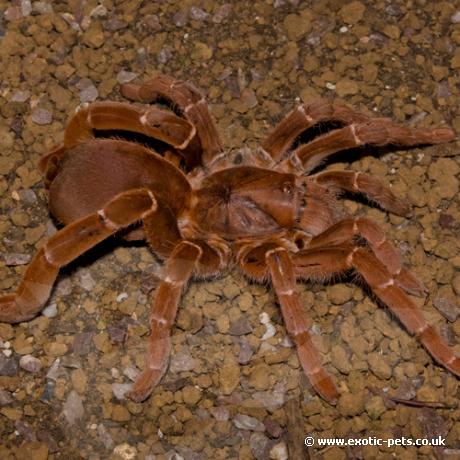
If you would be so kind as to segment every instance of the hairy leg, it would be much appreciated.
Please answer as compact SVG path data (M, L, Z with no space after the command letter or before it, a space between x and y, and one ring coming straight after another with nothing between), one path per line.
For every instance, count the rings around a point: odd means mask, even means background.
M346 124L354 122L364 122L370 119L370 117L362 113L356 111L344 105L335 103L333 101L325 99L320 99L309 104L303 104L298 106L276 125L261 145L264 150L275 160L281 160L290 148L297 137L303 132L317 124L325 121L332 122L337 122Z
M415 295L422 296L427 292L424 286L407 270L403 266L402 258L399 252L391 242L387 238L382 229L370 219L363 217L345 219L337 223L322 233L314 237L309 243L309 248L335 246L349 242L359 237L363 238L367 243L379 260L395 278L396 284L407 292Z
M409 212L409 208L407 204L393 194L391 190L385 186L377 179L367 174L351 171L326 171L308 177L307 181L313 181L328 188L332 187L340 191L346 191L356 193L360 193L367 197L371 202L375 202L382 208L388 211L401 216L406 216Z
M151 310L149 319L151 330L147 347L146 366L137 379L132 389L127 396L131 399L138 402L142 401L148 397L163 375L166 370L171 349L171 331L176 315L178 306L184 287L189 280L202 252L200 247L188 241L181 241L174 249L165 266L163 274L164 278L157 290L154 304Z
M296 276L294 264L287 250L279 247L266 252L266 263L269 269L274 289L279 300L283 317L288 333L296 345L300 362L306 375L316 391L325 399L332 404L336 403L338 396L338 391L330 375L326 372L322 366L320 356L313 343L309 331L309 325L303 314L298 294L296 291Z
M309 172L316 168L329 156L337 152L364 145L381 146L392 144L403 146L413 146L417 145L446 143L455 139L455 132L449 128L427 129L421 128L417 129L396 125L391 120L384 118L375 118L363 122L355 119L350 125L332 131L316 138L312 141L298 148L279 166L286 170L291 170Z
M99 211L81 218L68 225L51 237L37 253L29 265L16 293L0 296L0 322L14 323L28 320L34 317L43 307L48 298L60 268L73 260L109 236L156 211L157 204L151 192L146 189L135 189L121 193L113 198Z
M312 279L319 280L328 279L336 274L350 270L354 270L361 275L375 294L397 317L404 325L410 333L416 336L436 361L456 375L460 375L460 358L454 355L452 350L439 335L432 326L427 323L421 311L410 299L398 285L397 277L391 274L385 265L381 262L377 256L365 248L355 246L348 244L343 244L336 246L318 247L301 251L293 255L292 259L295 266L296 275L304 279Z
M202 157L203 162L206 166L218 155L223 152L223 147L214 122L210 113L204 97L200 91L191 84L165 75L160 74L151 80L141 84L129 83L122 85L121 91L124 97L132 100L136 100L146 102L152 102L160 98L166 98L176 105L185 116L196 128L203 152Z
M194 126L186 120L177 116L171 111L162 110L153 106L148 108L135 106L127 103L113 102L98 102L86 106L77 111L70 120L66 128L63 145L57 147L41 158L39 168L49 176L52 172L55 160L60 158L64 152L87 140L94 138L94 130L124 130L146 135L164 142L177 149L185 149L194 137L196 132Z
M193 273L203 276L214 273L219 270L223 261L219 249L216 250L206 243L199 241L183 241L177 242L166 263L163 273L163 280L157 289L155 301L151 309L149 318L151 331L147 345L146 366L137 379L128 395L130 399L139 402L147 398L163 376L166 370L171 349L171 332L176 316L179 303L184 289Z
M435 360L458 376L460 372L460 359L454 355L451 349L439 335L432 326L428 325L421 311L410 299L404 291L420 293L421 289L416 279L408 270L402 269L397 273L392 273L380 257L386 258L385 253L378 252L379 233L372 234L373 226L366 229L364 221L364 232L377 250L377 255L366 248L357 246L353 242L354 233L349 231L347 239L340 231L327 233L322 238L312 239L312 246L289 255L287 250L272 242L241 252L239 263L246 274L260 281L264 280L267 275L267 267L280 302L287 329L299 349L299 356L305 372L314 387L322 397L329 401L336 401L337 391L331 379L321 367L319 357L308 335L308 325L302 314L300 304L295 289L295 280L299 278L307 280L324 281L351 270L358 272L364 279L372 290L404 324L410 333L416 335ZM261 261L262 252L265 254L266 266ZM350 222L345 222L343 230L349 227ZM387 259L386 263L391 267L394 263Z
M460 377L460 358L455 355L450 347L439 335L436 331L433 326L429 325L424 317L422 312L409 298L398 285L396 278L392 275L381 261L373 254L363 248L356 248L348 255L347 260L349 266L355 268L363 277L369 286L379 299L382 300L404 325L410 333L416 336L435 360L443 366Z

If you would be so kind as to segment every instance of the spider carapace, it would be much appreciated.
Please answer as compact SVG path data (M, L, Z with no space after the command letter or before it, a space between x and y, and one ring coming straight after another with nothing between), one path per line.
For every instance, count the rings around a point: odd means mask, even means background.
M299 213L300 192L296 185L296 175L247 166L240 166L219 171L206 178L196 192L196 201L191 210L191 215L198 224L204 231L218 234L227 239L267 237L279 233L284 229L292 228Z

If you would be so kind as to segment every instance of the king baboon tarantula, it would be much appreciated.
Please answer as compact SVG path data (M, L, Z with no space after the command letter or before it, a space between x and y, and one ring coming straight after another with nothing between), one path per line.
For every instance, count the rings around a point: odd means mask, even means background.
M406 294L423 295L425 288L403 265L399 252L375 223L365 217L344 217L338 211L337 194L343 191L361 194L387 211L403 216L408 212L407 206L375 178L361 172L339 171L311 172L332 154L359 146L436 144L451 141L455 136L451 129L413 129L396 125L386 118L374 118L337 103L324 99L298 106L276 126L252 155L249 164L231 165L203 96L193 85L160 75L143 84L124 84L121 93L129 99L145 102L168 100L182 117L170 110L118 102L94 103L79 110L71 119L65 132L64 144L43 157L41 164L49 191L49 204L52 215L65 226L51 237L33 258L16 293L0 296L0 321L12 323L29 320L41 310L47 300L60 268L111 235L118 234L127 239L145 239L155 254L166 261L163 274L149 318L151 328L145 366L128 396L137 402L147 398L165 372L171 347L171 331L183 289L192 277L212 278L231 263L236 263L250 279L260 282L271 280L280 304L286 328L297 349L304 372L317 392L331 404L337 400L338 392L311 340L308 320L304 317L296 289L296 279L321 280L352 270L361 275L375 295L388 306L412 334L416 335L435 360L455 374L460 376L460 361ZM119 139L95 138L95 130L124 130L152 137L169 145L164 155L137 143ZM292 150L294 142L306 130L323 122L333 122L341 126Z

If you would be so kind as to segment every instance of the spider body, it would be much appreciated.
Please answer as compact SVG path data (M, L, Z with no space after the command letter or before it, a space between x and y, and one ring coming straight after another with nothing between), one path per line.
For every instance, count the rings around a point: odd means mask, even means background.
M204 179L195 193L196 201L191 210L191 216L205 232L217 233L226 239L232 241L242 238L257 238L273 236L285 229L294 227L298 206L298 196L295 183L295 176L266 169L248 166L241 166L221 170Z
M431 355L453 373L460 375L460 360L429 324L407 294L424 295L426 289L403 265L399 252L375 223L365 217L349 217L340 210L338 195L343 191L362 194L385 210L401 215L408 214L407 206L376 179L363 173L350 171L325 171L311 174L329 155L362 145L400 144L405 146L448 142L456 136L451 129L411 129L396 125L386 118L373 118L340 104L325 100L298 106L272 130L259 149L244 158L244 163L236 166L223 147L203 96L190 84L161 75L146 83L123 85L122 92L127 98L153 103L158 97L169 99L181 115L152 106L138 106L117 102L96 103L83 108L72 117L65 132L63 144L44 156L40 164L49 192L50 211L64 227L49 239L32 260L16 293L0 296L0 321L15 323L33 318L46 303L60 268L114 233L128 240L146 240L155 254L165 260L164 272L149 317L151 332L147 347L146 364L129 394L130 399L141 401L147 397L165 372L171 347L171 331L184 287L192 277L206 278L217 275L230 264L236 264L248 278L261 282L270 280L278 298L287 331L296 345L301 365L316 391L329 402L335 403L338 393L313 344L296 289L296 280L323 280L348 271L357 271L380 300L388 306L412 334L416 335ZM121 129L153 137L168 146L163 155L140 144L118 139L95 139L95 131ZM338 123L340 127L292 150L293 143L301 133L324 121Z

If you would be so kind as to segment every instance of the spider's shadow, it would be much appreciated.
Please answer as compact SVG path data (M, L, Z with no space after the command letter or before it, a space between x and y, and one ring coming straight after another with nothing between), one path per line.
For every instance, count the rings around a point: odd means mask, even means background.
M85 252L65 266L60 269L59 276L61 278L71 276L79 269L88 267L92 265L97 261L114 252L115 249L122 247L128 248L137 247L145 247L146 243L143 241L127 241L117 234L110 237L99 243Z

